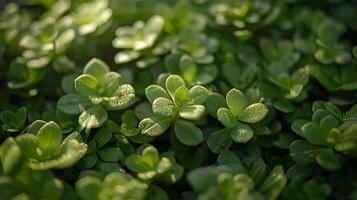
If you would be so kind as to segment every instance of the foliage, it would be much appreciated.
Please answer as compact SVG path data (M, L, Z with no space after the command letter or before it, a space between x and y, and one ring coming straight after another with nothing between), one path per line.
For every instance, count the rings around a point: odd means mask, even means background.
M241 199L268 200L300 200L357 199L356 163L357 149L357 45L355 36L357 31L357 0L331 0L319 1L297 0L185 0L179 1L129 0L20 0L7 4L0 13L0 199L29 199L166 200L170 199L229 200Z

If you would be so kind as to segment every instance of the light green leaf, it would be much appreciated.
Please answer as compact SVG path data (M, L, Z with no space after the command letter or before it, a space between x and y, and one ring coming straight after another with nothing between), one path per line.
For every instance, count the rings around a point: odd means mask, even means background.
M246 99L244 94L239 90L235 89L231 89L227 94L226 97L226 101L229 108L233 116L239 116L246 106Z
M176 105L181 106L187 103L188 93L189 93L188 89L184 86L182 86L178 88L175 92L174 97L174 101Z
M260 103L255 103L245 108L241 113L239 117L239 120L247 123L256 123L262 120L266 116L268 112L268 108L264 104Z
M97 58L92 58L85 66L83 72L84 74L88 74L93 76L94 77L100 82L104 81L104 76L108 73L110 72L110 68L108 67L106 63L101 60Z
M208 97L208 91L205 87L201 86L193 86L189 91L188 96L188 100L190 104L204 104L206 101Z
M166 84L165 82L166 88L167 90L172 99L174 99L174 95L177 89L182 86L185 86L185 82L184 81L180 76L176 75L170 75L166 80Z
M96 107L92 107L86 110L79 116L78 121L79 125L83 128L89 129L93 128L97 128L101 126L107 119L108 116L106 111L103 108L95 106Z
M145 90L145 92L146 96L150 103L153 103L154 100L160 97L161 97L165 98L170 99L170 97L167 93L165 89L158 85L149 85Z
M81 75L75 79L75 88L78 93L84 96L95 95L97 94L96 88L97 90L98 83L97 79L93 76L88 74L83 74Z
M60 126L55 123L55 122L52 121L45 124L45 125L41 127L37 134L37 135L39 142L39 146L43 149L47 151L51 151L57 148L58 148L62 141L62 134Z
M61 147L62 151L59 157L44 161L30 160L28 161L29 167L36 170L40 170L53 168L60 169L69 167L73 165L85 155L87 150L87 145L84 143L80 143L75 139L65 139L64 142Z
M175 124L175 128L174 126L176 136L180 142L186 145L192 146L197 145L203 141L203 134L201 130L192 123L186 121L180 120L178 120Z
M180 58L180 63L179 65L181 70L182 76L187 82L191 83L195 80L197 71L197 67L194 61L190 56L186 55L185 55Z
M164 132L169 128L171 121L171 120L166 118L166 117L157 116L153 116L143 119L139 124L139 130L140 130L142 134L154 137L157 136L161 135Z
M181 117L188 120L197 120L202 117L203 113L204 115L205 107L202 105L192 105L188 106L181 107L179 113L180 117Z
M6 174L10 174L17 173L15 172L19 169L21 161L21 151L20 147L16 144L15 140L11 137L5 140L5 141L0 147L0 155L2 167L3 172Z
M99 199L99 196L102 184L101 180L97 177L93 176L87 176L80 179L80 180L76 182L76 190L80 197L85 200Z
M177 113L177 109L173 102L171 100L164 98L160 97L156 99L155 99L152 105L152 109L154 114L160 115L168 117L174 117Z

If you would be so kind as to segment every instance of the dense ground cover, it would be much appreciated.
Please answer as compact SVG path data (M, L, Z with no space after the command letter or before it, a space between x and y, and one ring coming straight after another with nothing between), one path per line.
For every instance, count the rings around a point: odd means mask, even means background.
M138 200L142 199L161 200L169 199L234 200L292 200L357 199L357 0L197 0L185 1L122 0L20 0L6 5L0 17L0 199L64 199L105 200L109 199Z

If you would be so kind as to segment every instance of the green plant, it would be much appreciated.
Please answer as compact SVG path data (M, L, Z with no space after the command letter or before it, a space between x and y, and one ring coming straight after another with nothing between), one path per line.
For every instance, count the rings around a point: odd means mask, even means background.
M355 37L357 30L357 0L336 0L314 1L292 0L186 0L180 1L136 0L21 0L6 4L0 12L0 199L58 200L62 199L129 200L166 200L170 199L229 200L242 199L273 200L300 200L357 199L357 172L355 168L357 155L357 45Z
M208 94L208 90L201 86L195 86L189 89L185 86L185 82L179 75L171 75L166 78L165 84L166 90L159 85L152 85L146 88L146 94L147 98L152 104L153 115L140 121L139 128L142 134L154 137L160 135L168 129L172 123L174 125L174 129L176 136L181 143L188 145L196 145L202 142L203 138L203 134L201 130L190 121L200 119L205 111L205 106L203 105L207 98Z

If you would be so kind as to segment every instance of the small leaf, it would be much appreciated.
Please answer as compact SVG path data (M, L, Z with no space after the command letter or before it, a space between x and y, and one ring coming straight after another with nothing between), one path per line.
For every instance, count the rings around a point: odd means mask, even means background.
M224 126L229 128L233 127L237 124L237 120L234 117L230 110L226 108L219 108L217 112L217 117L219 122L220 121Z
M181 117L188 120L197 120L202 117L203 113L204 115L205 107L202 105L191 105L189 106L185 106L180 109L179 113L180 117Z
M303 140L297 140L292 143L291 144L289 148L290 153L290 157L297 162L306 164L314 162L315 158L315 157L319 151L321 151L323 148L319 146L311 144Z
M325 149L327 150L320 151L316 156L316 160L319 164L319 165L327 170L332 171L336 171L340 169L341 167L341 163L337 155L330 149Z
M76 182L76 190L80 197L85 200L97 199L101 198L99 196L101 190L102 184L101 180L97 177L93 176L87 176L83 178Z
M201 130L193 124L189 122L181 120L178 120L175 124L175 133L177 137L180 142L186 145L192 146L197 145L203 141L203 134Z
M165 117L157 116L153 116L143 119L139 124L139 130L140 130L142 134L154 137L157 136L161 135L164 132L169 128L171 121Z
M201 86L193 86L189 91L188 95L188 99L189 103L194 104L204 104L206 101L208 97L208 91L205 87Z
M165 82L166 88L167 90L172 99L174 99L174 95L177 89L182 86L185 86L185 82L184 81L180 76L176 75L170 75L166 80L166 84Z
M104 81L104 76L108 73L110 72L110 68L108 67L106 63L105 63L101 60L97 58L92 58L85 66L83 72L84 74L88 74L93 76L94 77L100 82Z
M106 111L103 108L95 106L96 107L92 107L86 110L79 116L78 121L78 122L82 128L90 129L93 128L97 128L101 126L107 119L108 116Z
M100 158L105 162L118 162L120 160L124 160L124 156L122 151L119 149L121 148L107 147L106 148L100 149L97 153Z
M197 67L194 61L190 56L186 55L185 55L180 58L180 63L179 65L182 73L182 77L188 82L191 83L195 80L197 71Z
M254 133L251 127L248 125L242 123L238 123L231 131L230 134L231 138L236 142L241 143L245 143L252 139L254 135Z
M267 115L268 111L268 109L264 104L260 103L254 103L243 110L243 111L239 117L239 120L248 123L256 123L262 120Z
M170 99L170 98L165 89L158 85L149 85L145 90L145 92L146 96L150 103L153 103L154 100L160 97L161 97L165 98Z
M229 132L227 129L223 129L214 132L211 134L207 141L207 144L210 150L214 153L219 153L230 148L232 144L232 140L230 136Z
M231 89L227 94L226 97L226 101L229 108L233 115L234 116L240 116L242 111L243 111L246 106L246 99L244 94L239 90L235 89Z
M302 127L303 135L310 143L318 145L323 145L327 144L327 132L322 130L321 129L317 124L311 122L306 124Z
M175 116L177 112L177 108L176 107L172 101L168 99L160 97L160 98L155 99L152 105L152 109L154 114L160 115L168 117L173 117Z
M87 74L83 74L81 75L75 79L75 88L78 93L84 96L94 95L98 93L96 91L98 84L98 82L96 78L91 75Z
M0 147L0 155L2 167L2 171L6 174L11 174L16 173L16 172L20 166L21 160L21 151L20 147L16 144L15 140L11 137L5 140L5 141Z
M175 92L174 97L174 101L176 105L181 106L187 103L188 95L189 91L188 90L185 86L182 86L178 88Z
M205 102L205 106L207 109L208 113L212 116L216 117L217 119L217 112L219 108L226 107L226 102L224 97L218 93L210 93L207 98L207 101Z
M48 151L50 151L56 149L61 144L62 140L62 134L60 126L53 122L54 121L46 123L44 126L40 127L42 128L38 131L37 135L39 142L40 147L45 150Z
M75 115L81 113L82 110L86 108L90 105L90 103L88 99L82 96L75 94L68 94L66 95L61 97L58 102L57 104L57 108L61 111L67 114Z

